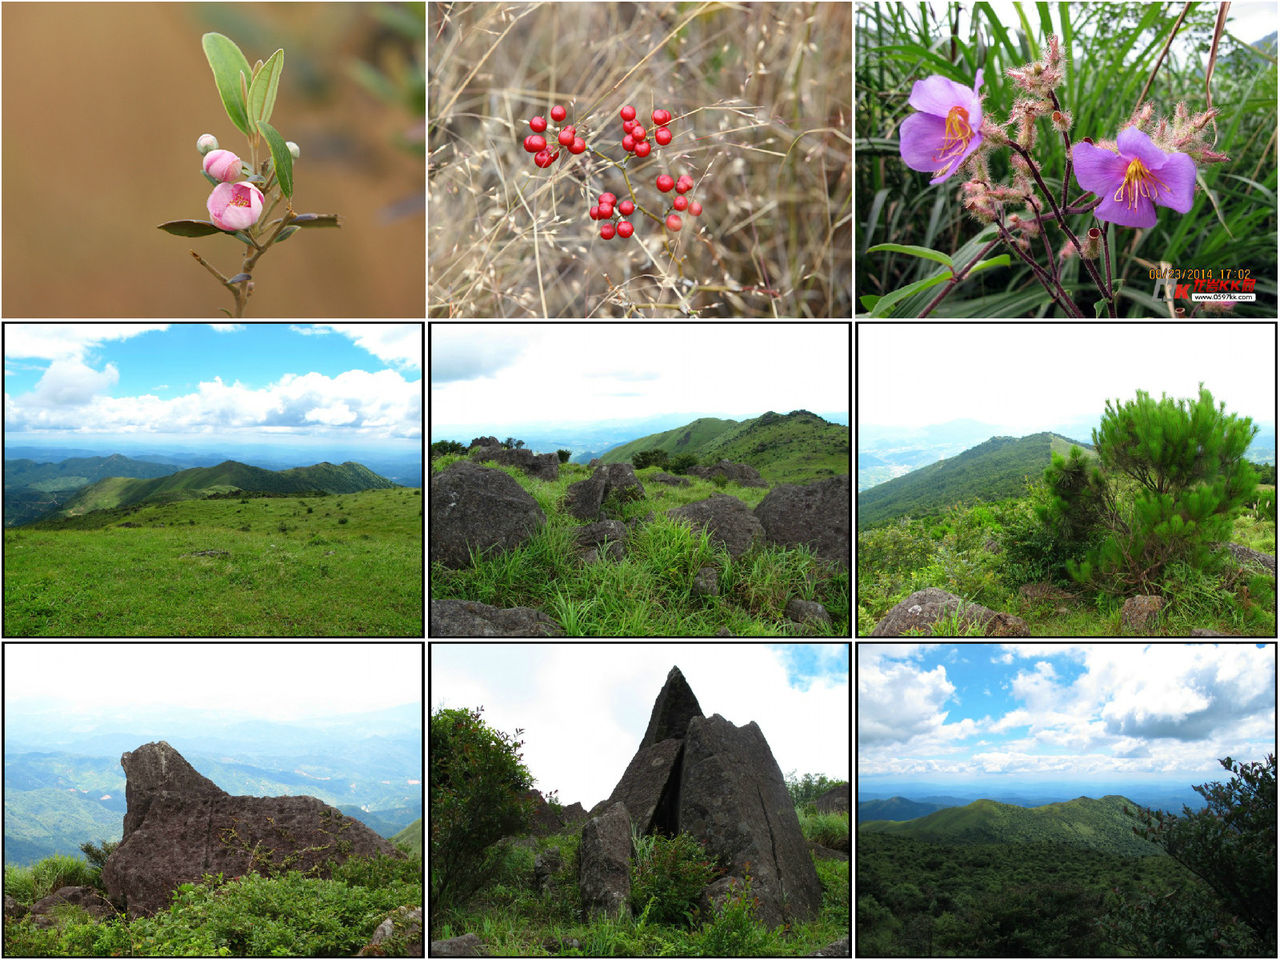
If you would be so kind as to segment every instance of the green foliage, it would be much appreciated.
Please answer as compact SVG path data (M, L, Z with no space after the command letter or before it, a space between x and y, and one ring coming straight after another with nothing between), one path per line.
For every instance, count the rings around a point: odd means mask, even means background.
M572 455L572 451L565 449L558 449L556 452L559 463L563 464L568 462Z
M467 453L467 447L460 442L448 440L443 440L430 443L430 451L432 455L463 454Z
M758 901L751 888L751 877L748 873L741 884L735 878L730 880L730 891L710 922L704 926L696 939L701 955L719 957L777 955L780 944L756 917Z
M1111 497L1101 470L1086 458L1078 447L1072 446L1069 461L1056 453L1052 455L1051 465L1044 472L1046 502L1036 504L1033 508L1039 519L1050 530L1058 555L1065 559L1077 556L1094 541Z
M686 475L690 467L697 465L698 459L696 455L688 453L682 453L669 457L667 464L667 468L672 474L679 475Z
M502 441L501 446L506 449L519 449L525 447L525 442L509 436L506 440Z
M1260 489L1256 491L1251 507L1257 519L1276 522L1276 489Z
M842 779L833 780L822 774L807 773L798 778L794 769L784 777L788 792L794 806L801 807L811 802L831 788L847 781Z
M1122 404L1109 401L1099 429L1093 433L1101 461L1112 477L1127 476L1135 484L1130 502L1117 505L1102 482L1075 487L1065 483L1059 493L1068 503L1071 515L1090 521L1099 515L1111 534L1079 564L1067 563L1072 577L1120 596L1154 590L1166 565L1179 560L1200 568L1208 562L1211 542L1230 538L1231 519L1256 489L1256 476L1243 454L1257 432L1250 419L1225 414L1225 404L1214 405L1212 395L1201 385L1197 402L1162 397L1158 402L1139 389L1135 400Z
M664 469L668 464L668 457L666 451L659 449L651 449L633 454L631 460L635 469L642 469L653 465Z
M493 846L500 838L527 831L530 809L519 793L532 787L532 777L520 760L520 729L511 737L490 728L480 718L482 709L441 709L432 715L429 743L431 832L430 851L432 893L443 908L463 903L485 884L497 861Z
M829 849L850 852L850 822L848 813L827 813L807 812L799 817L801 829L806 839Z
M703 845L685 832L673 837L655 836L636 851L631 864L631 904L634 915L644 913L651 921L668 924L691 924L702 891L717 873L715 866L709 861Z
M1182 817L1146 810L1137 815L1144 825L1135 831L1161 845L1168 854L1204 880L1233 914L1242 918L1253 930L1268 956L1276 953L1276 825L1277 821L1276 758L1271 753L1264 762L1236 763L1229 757L1218 762L1235 776L1225 784L1212 783L1194 787L1208 803L1204 810L1192 811L1185 806Z

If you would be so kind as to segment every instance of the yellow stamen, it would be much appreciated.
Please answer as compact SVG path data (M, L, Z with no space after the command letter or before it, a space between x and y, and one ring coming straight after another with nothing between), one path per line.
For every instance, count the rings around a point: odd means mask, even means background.
M955 106L950 109L945 122L943 142L939 152L934 157L935 161L941 163L940 171L948 168L964 153L968 144L975 134L969 122L969 113L965 107Z
M1131 210L1136 209L1138 196L1155 201L1158 195L1158 188L1168 191L1167 185L1155 176L1140 159L1135 157L1130 161L1123 181L1113 197L1114 201L1124 203Z

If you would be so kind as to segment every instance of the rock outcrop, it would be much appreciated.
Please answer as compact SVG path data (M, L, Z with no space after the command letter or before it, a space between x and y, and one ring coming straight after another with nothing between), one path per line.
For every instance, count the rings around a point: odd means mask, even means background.
M745 463L736 463L722 459L715 464L708 466L695 466L688 468L688 473L701 478L710 480L716 477L723 477L726 482L733 482L742 486L766 488L770 485L762 478L756 469Z
M274 869L295 869L324 877L327 861L343 862L350 856L404 855L362 823L315 798L303 796L269 797L231 796L196 771L172 746L161 740L122 754L121 763L126 775L126 811L122 841L103 866L102 877L110 902L133 918L151 914L167 906L172 891L182 883L199 881L205 872L231 879L255 871L266 873Z
M821 904L821 888L780 769L759 727L753 722L739 728L719 715L705 717L695 695L678 668L673 668L656 700L646 732L634 757L608 800L601 805L611 811L623 804L640 832L673 835L685 831L705 845L709 855L728 868L728 875L713 883L706 892L709 903L722 899L731 878L741 884L749 872L759 902L758 915L770 928L789 919L801 920L814 916Z
M478 602L453 599L431 599L428 634L433 637L546 637L563 635L563 631L557 623L539 610L529 607L500 608Z
M567 488L564 501L566 510L575 517L582 520L599 520L604 501L612 494L619 501L642 499L645 495L644 486L637 477L631 464L616 463L598 466L589 479L572 484Z
M627 808L621 803L614 803L602 814L589 820L583 829L579 852L579 884L584 910L589 918L594 914L601 913L611 916L630 915L630 885L631 823Z
M934 586L915 592L889 610L873 629L871 635L879 637L901 636L906 630L921 629L927 633L932 624L943 617L952 615L962 604L962 598ZM976 623L982 624L986 636L1003 636L1026 637L1030 635L1028 626L1022 619L1005 612L993 611L979 604L964 605L960 620L961 627L966 629Z
M496 446L474 446L469 452L470 460L480 462L491 461L503 466L513 465L521 468L526 474L542 480L555 481L559 476L559 459L555 453L535 454L529 449L509 449Z
M1121 622L1123 630L1139 633L1146 632L1153 624L1154 619L1165 603L1163 598L1153 595L1138 595L1125 600L1121 610Z
M481 467L467 461L460 461L432 475L430 489L430 561L442 561L448 568L463 569L471 565L470 551L481 553L511 549L522 544L546 523L545 515L535 499L510 476L501 470Z
M850 477L846 474L821 481L803 485L781 484L769 492L755 509L755 515L763 526L766 542L786 547L806 545L825 561L848 569L851 550L851 504Z
M98 920L114 915L115 911L111 904L93 887L83 886L64 886L33 904L29 911L35 926L47 928L55 925L54 912L57 908L70 905L82 907L93 919Z
M748 506L736 497L717 493L706 499L667 510L667 515L672 518L689 520L696 527L706 528L713 546L723 546L731 556L739 556L764 539L764 528Z

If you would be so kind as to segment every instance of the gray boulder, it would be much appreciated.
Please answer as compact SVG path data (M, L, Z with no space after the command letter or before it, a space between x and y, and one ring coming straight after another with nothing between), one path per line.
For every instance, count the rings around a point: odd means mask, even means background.
M618 520L603 520L580 527L575 533L575 540L578 556L587 563L606 558L617 561L626 558L624 545L629 533L627 526Z
M762 479L759 473L748 464L731 462L726 459L722 459L713 465L702 467L698 466L690 467L688 473L704 479L712 479L717 476L722 477L728 482L735 482L742 486L755 487L768 487L768 483Z
M510 449L486 446L473 448L469 453L471 460L480 462L492 461L502 466L518 466L527 474L536 478L553 482L559 478L559 458L553 453L538 455L527 449Z
M501 448L501 442L496 437L490 436L474 438L469 445L469 450L479 447L490 447Z
M851 808L851 787L849 783L843 783L832 787L815 799L815 806L820 813L849 813Z
M819 629L832 627L832 619L825 607L820 603L793 597L787 603L784 609L785 616L798 623L808 623Z
M649 723L640 745L642 749L672 738L683 738L692 719L704 717L695 695L678 667L672 666L652 709Z
M375 929L368 944L356 954L361 957L370 956L376 957L389 955L422 956L424 919L422 907L406 905L391 911Z
M115 915L115 909L95 888L87 886L63 886L51 894L34 903L30 909L33 924L39 927L51 927L55 925L53 911L57 908L70 905L82 907L93 919L101 919Z
M621 803L614 803L601 815L590 819L583 829L579 850L579 884L584 910L588 918L600 913L615 917L621 914L630 915L630 888L631 822L626 806Z
M430 610L429 632L432 637L544 637L563 636L563 631L557 623L541 611L528 607L500 608L473 601L432 598Z
M616 463L603 465L595 469L590 478L570 485L565 494L565 507L576 519L595 520L599 518L602 506L606 498L613 493L619 500L644 499L645 491L631 464Z
M1146 632L1153 624L1155 616L1163 607L1165 602L1163 598L1153 595L1141 595L1127 598L1121 609L1121 623L1123 629L1138 633Z
M938 588L930 587L915 592L889 610L873 629L871 635L880 637L901 636L906 630L919 629L928 632L933 623L945 616L950 616L962 603L962 598ZM1030 637L1029 629L1022 619L1007 613L994 611L979 604L965 605L960 624L965 630L977 623L982 623L986 636L1003 636Z
M789 920L814 918L821 906L822 889L780 769L758 725L753 722L739 728L719 715L691 719L685 737L678 797L680 829L703 841L710 854L729 866L728 874L740 877L750 874L761 920L769 929Z
M444 940L431 941L429 953L431 957L478 957L491 956L486 949L482 941L472 932L464 935Z
M755 514L763 526L766 542L786 547L806 545L827 562L849 568L851 551L851 504L850 479L848 474L805 485L781 484L769 492L755 509Z
M673 486L690 487L692 482L686 477L677 476L660 471L650 477L653 481Z
M430 491L430 561L440 561L451 568L462 569L470 565L469 549L479 553L512 549L521 545L546 523L545 515L534 498L510 476L501 470L480 467L467 461L460 461L432 475Z
M713 546L722 546L733 556L738 557L764 538L764 529L749 507L736 497L718 493L705 500L699 501L666 511L668 517L690 520L694 525L703 527L709 532Z

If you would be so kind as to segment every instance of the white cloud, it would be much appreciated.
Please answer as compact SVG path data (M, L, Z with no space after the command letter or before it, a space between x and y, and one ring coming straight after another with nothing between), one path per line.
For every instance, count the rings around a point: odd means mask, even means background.
M420 369L422 364L423 333L421 324L383 324L358 323L354 324L330 324L320 325L348 337L358 346L385 362L397 367Z
M59 359L51 362L30 396L33 404L50 407L79 407L91 402L96 395L103 392L116 383L119 378L118 370L114 364L107 364L102 371L95 371L77 359Z
M802 690L788 684L786 657L767 646L750 644L435 644L430 645L431 708L484 706L484 722L507 733L523 728L524 759L544 793L558 789L561 802L592 806L610 793L640 744L656 698L672 665L679 666L706 716L718 713L738 726L754 721L759 725L783 774L813 772L840 779L849 776L849 687L847 677L817 679Z
M934 733L945 723L947 712L941 708L956 690L947 680L946 668L940 665L927 672L912 664L889 662L888 656L902 653L900 645L865 645L859 645L858 700L859 744L871 747L884 743L903 743L913 738Z
M35 358L51 360L80 360L88 350L106 341L127 339L148 331L168 329L169 324L34 324L12 323L4 327L4 349L6 358Z

